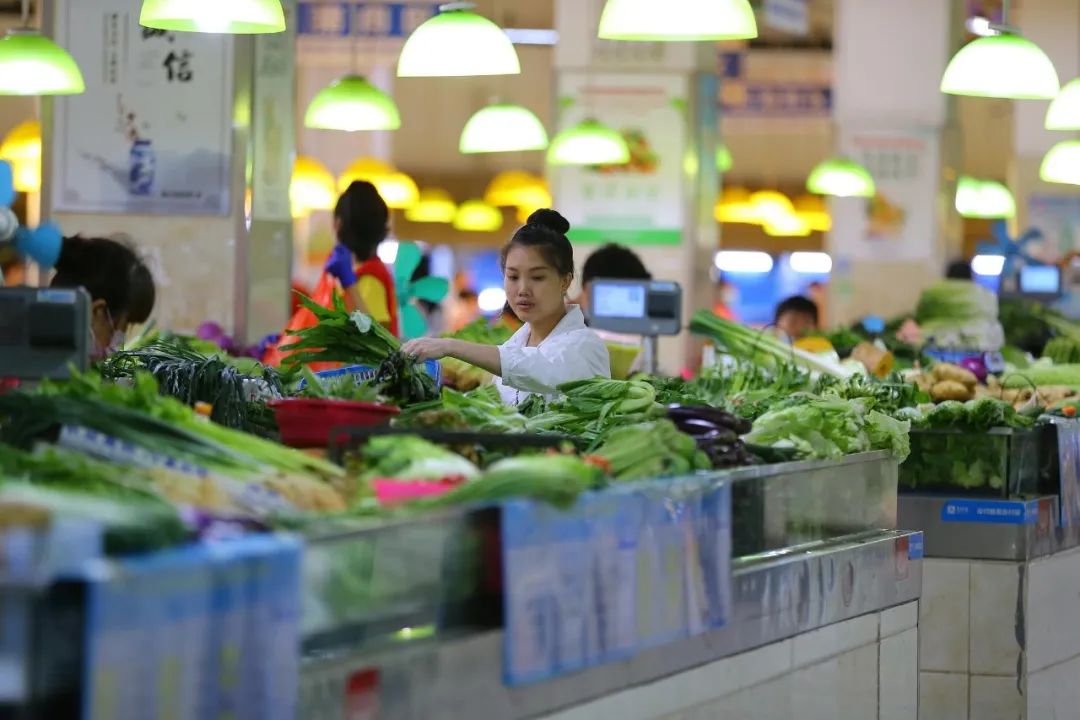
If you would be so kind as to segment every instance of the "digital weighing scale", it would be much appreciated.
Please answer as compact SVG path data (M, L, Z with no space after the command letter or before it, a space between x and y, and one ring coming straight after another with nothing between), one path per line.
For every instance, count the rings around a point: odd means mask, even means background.
M0 288L0 378L16 378L22 380L61 379L70 376L72 368L83 372L89 365L90 331L90 296L82 289L56 289L25 287Z
M651 374L657 374L658 337L678 335L682 329L682 294L680 285L676 282L644 280L620 280L599 278L590 282L587 322L591 328L614 333L642 336L645 342L646 360L644 369Z

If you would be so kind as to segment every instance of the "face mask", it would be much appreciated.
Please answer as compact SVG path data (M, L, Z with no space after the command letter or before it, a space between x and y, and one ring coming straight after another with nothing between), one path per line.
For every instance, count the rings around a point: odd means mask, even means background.
M122 347L126 338L126 333L116 328L115 324L107 307L106 309L107 319L110 326L113 330L107 345L102 345L97 339L96 334L92 333L92 350L89 358L94 362L102 360L113 354Z

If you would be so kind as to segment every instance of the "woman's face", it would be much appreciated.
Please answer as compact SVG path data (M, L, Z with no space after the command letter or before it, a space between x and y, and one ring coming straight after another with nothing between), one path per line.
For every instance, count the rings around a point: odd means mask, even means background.
M91 315L90 322L92 337L92 352L103 357L117 349L122 342L128 323L123 314L117 317L112 317L105 300L95 300L91 306Z
M516 315L524 322L533 323L557 316L561 317L565 312L564 297L572 277L561 275L535 247L515 245L508 251L504 269L504 287L508 302Z

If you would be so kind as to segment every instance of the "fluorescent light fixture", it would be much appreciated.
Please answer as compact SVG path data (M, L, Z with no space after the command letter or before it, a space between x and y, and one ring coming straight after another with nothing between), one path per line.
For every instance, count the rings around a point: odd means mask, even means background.
M1005 257L1000 255L991 255L981 254L973 257L970 264L972 272L978 275L987 276L998 276L1002 273L1005 261Z
M478 308L485 313L493 313L501 311L505 307L506 301L506 293L502 288L490 287L480 291L477 297Z
M378 246L376 251L378 256L383 263L387 265L393 265L397 257L399 245L398 241L388 239L381 242Z
M794 272L804 274L827 274L831 272L832 266L831 256L823 252L793 252L789 258L789 266Z
M769 254L759 251L718 251L715 257L715 267L722 272L750 274L764 274L770 272L773 266L773 259Z

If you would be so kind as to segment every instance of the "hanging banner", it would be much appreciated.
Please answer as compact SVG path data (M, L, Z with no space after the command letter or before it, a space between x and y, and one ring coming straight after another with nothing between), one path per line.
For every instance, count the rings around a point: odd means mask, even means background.
M688 121L686 114L687 83L684 78L670 75L590 75L565 72L559 79L559 93L562 109L559 121L559 130L571 127L588 118L593 118L619 131L630 146L630 163L616 166L567 166L551 169L556 195L556 205L572 224L571 239L576 242L593 243L614 242L643 245L667 245L680 243L684 217L682 195L683 166Z
M55 99L52 208L72 212L165 215L226 215L229 211L232 115L232 36L225 35L167 32L139 26L140 0L100 0L96 2L62 3L56 40L71 53L83 72L87 92Z
M938 190L936 168L938 163L939 141L934 131L912 129L895 131L860 131L842 130L839 140L841 152L865 166L876 183L876 195L870 199L836 198L830 203L833 214L832 236L837 254L853 260L931 260L934 256L934 242L938 232L935 213Z

